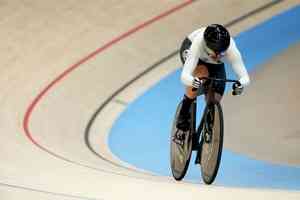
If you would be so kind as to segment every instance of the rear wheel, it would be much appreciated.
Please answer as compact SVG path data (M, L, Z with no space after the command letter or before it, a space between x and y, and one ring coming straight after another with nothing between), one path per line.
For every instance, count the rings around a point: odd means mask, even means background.
M188 168L191 156L192 148L192 137L191 130L186 132L184 132L176 128L176 124L179 113L182 103L180 103L177 108L176 114L174 120L172 127L172 129L170 141L170 159L171 169L173 177L177 180L182 180L186 173ZM178 141L178 137L178 133L182 139ZM193 110L193 105L192 108Z
M205 109L204 114L205 119L202 130L202 138L203 142L201 152L201 172L203 181L207 184L211 184L215 180L219 167L221 158L223 143L223 115L221 105L218 103L214 103L216 104L207 105Z

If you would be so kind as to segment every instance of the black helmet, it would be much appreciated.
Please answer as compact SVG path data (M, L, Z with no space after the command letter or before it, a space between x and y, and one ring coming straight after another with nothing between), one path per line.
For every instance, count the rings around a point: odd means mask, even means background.
M223 52L227 50L230 44L230 35L226 28L224 26L217 24L211 24L213 25L209 25L205 30L204 35L204 39L207 47L217 53L219 53Z

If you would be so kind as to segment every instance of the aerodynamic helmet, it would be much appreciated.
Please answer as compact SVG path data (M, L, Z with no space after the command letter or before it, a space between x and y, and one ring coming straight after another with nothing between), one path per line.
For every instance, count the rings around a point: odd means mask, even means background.
M217 24L211 24L205 29L204 34L204 39L207 47L212 50L216 53L221 53L227 50L230 44L230 38L231 38L229 33L225 27L221 25Z

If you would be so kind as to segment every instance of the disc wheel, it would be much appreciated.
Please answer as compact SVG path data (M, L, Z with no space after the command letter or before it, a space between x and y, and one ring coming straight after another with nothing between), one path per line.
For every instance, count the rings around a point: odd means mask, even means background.
M191 156L192 148L192 135L190 131L184 132L176 128L176 124L181 106L182 104L180 103L177 108L177 109L173 123L172 128L170 142L170 162L172 174L175 179L179 181L183 179L187 171L189 164ZM179 137L175 134L181 134L181 135L184 139L179 141L175 138Z

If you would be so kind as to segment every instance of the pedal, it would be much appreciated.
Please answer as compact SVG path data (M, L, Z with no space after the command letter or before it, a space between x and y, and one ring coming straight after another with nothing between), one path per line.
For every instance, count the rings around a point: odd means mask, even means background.
M186 135L185 132L184 132L177 130L175 134L172 138L172 141L176 143L177 144L181 145L181 147L184 143Z
M206 143L210 143L212 139L212 137L211 132L210 134L207 130L204 135L204 139Z
M173 136L172 141L177 144L183 146L184 143L185 142L179 139L175 137L177 136Z

